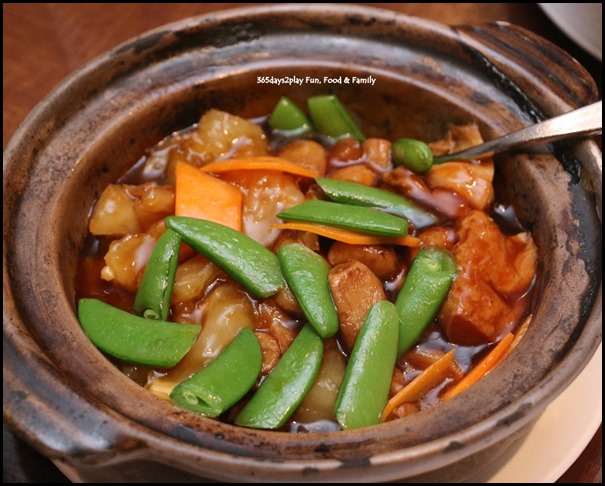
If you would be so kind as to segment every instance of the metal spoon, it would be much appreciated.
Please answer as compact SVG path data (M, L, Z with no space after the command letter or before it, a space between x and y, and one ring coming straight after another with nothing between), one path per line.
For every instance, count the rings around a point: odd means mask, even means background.
M527 146L550 142L566 138L581 136L595 135L602 132L602 100L593 104L583 107L519 130L479 145L455 153L433 158L433 163L437 164L453 160L462 160L479 159L492 156L496 153Z

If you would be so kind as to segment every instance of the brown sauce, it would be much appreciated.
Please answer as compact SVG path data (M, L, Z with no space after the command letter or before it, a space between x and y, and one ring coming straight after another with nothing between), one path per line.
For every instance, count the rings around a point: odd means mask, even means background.
M495 346L497 340L471 345L463 345L450 342L437 317L423 333L417 345L398 359L395 371L399 370L403 384L408 383L437 357L454 348L457 371L432 389L429 393L403 411L397 416L436 406L443 392L453 383L473 367ZM104 257L116 237L88 235L79 262L79 269L75 283L76 297L95 297L130 312L135 293L100 277L106 263ZM424 177L404 170L397 187L386 185L389 189L401 192L421 205L442 216L443 227L454 228L458 219L468 211L469 206L460 195L449 190L429 187ZM165 176L165 168L169 166L171 154L179 150L184 140L197 129L196 125L169 137L148 151L117 183L135 185L151 181L161 184L171 184L170 177ZM299 314L293 313L274 298L263 301L247 295L255 320L255 329L269 334L283 347L292 339L304 321ZM382 175L387 172L368 163L360 144L352 141L335 145L326 143L326 138L310 137L315 141L325 145L328 159L327 177L331 172L362 163L376 174L377 179L383 186ZM496 222L502 234L509 235L524 231L516 216L513 205L500 203L497 199L483 210ZM204 294L203 298L186 303L173 303L170 320L198 322L200 313L206 312L202 300L210 294L217 285L236 285L227 277L223 275ZM401 266L394 276L382 281L388 300L394 301L405 277L412 254L409 248L397 246L396 251ZM326 419L304 422L294 416L282 430L299 433L338 430L339 426L334 420ZM512 331L530 311L532 283L519 295L501 296L504 303L512 309L516 317ZM165 370L151 370L145 367L114 361L116 366L138 383L145 386L156 377L165 375ZM270 149L276 152L290 142L281 135L268 132ZM329 250L331 242L320 236L317 250L325 256ZM241 408L241 403L219 418L225 421L232 421L235 410ZM514 262L522 248L514 249L506 257ZM302 185L301 190L318 195L317 188ZM344 354L340 341L337 335L340 352Z

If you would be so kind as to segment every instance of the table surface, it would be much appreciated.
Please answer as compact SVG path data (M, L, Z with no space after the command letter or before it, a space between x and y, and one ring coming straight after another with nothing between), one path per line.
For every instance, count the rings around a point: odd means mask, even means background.
M223 9L261 4L223 4L219 3L163 4L14 4L3 4L3 147L29 112L59 81L90 60L120 43L153 28L188 17ZM575 44L547 18L537 4L505 3L489 4L467 3L463 4L447 3L409 3L387 4L374 3L370 5L449 24L473 24L496 21L506 21L526 28L544 37L570 53L591 73L602 94L602 64ZM38 482L69 482L51 462L16 437L5 425L3 431L3 482L33 483ZM602 483L602 430L600 426L597 432L580 457L558 481L567 483L582 482Z

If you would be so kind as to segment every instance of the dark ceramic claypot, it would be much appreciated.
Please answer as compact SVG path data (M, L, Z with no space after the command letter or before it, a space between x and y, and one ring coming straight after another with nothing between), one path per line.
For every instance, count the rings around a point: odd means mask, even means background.
M336 92L355 113L363 114L363 129L370 135L438 138L448 124L477 120L486 139L597 100L596 86L577 62L548 42L514 26L502 24L453 28L384 11L352 7L311 4L234 10L202 18L189 19L146 34L102 56L66 80L35 109L15 135L4 153L4 417L28 442L53 459L75 469L84 481L183 481L201 477L225 481L451 481L465 479L519 441L550 402L579 374L601 341L601 153L592 141L556 145L551 152L510 155L498 159L500 198L513 201L539 246L539 271L532 327L508 359L471 390L433 409L388 424L347 432L296 435L244 429L193 415L153 396L116 370L86 338L75 317L74 281L77 257L86 233L88 210L105 185L117 179L147 148L174 130L190 125L208 108L215 107L250 117L266 114L282 93L298 102L315 93ZM265 84L258 77L352 76L377 78L375 85Z

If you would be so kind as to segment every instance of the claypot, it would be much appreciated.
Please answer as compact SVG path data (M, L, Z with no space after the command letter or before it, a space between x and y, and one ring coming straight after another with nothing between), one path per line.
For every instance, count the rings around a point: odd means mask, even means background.
M282 93L299 102L312 94L335 92L354 113L363 114L362 125L367 135L407 136L431 140L440 137L448 123L476 121L487 139L597 100L596 86L581 66L558 48L525 30L506 24L451 28L424 20L367 8L308 4L238 9L176 23L135 38L98 58L63 82L32 112L14 136L4 153L4 418L28 442L55 461L76 470L83 481L184 481L202 478L224 481L460 481L515 446L545 409L584 368L601 341L601 153L592 141L568 142L540 152L511 154L497 158L500 197L514 202L525 224L531 229L540 251L532 327L514 352L480 383L453 399L402 420L348 432L296 434L252 430L220 423L179 409L155 397L120 373L86 338L75 316L74 282L77 258L86 233L88 211L104 186L118 178L150 146L174 130L193 124L207 108L215 107L251 118L266 114ZM271 77L375 77L376 84L327 84L277 85L261 81Z

